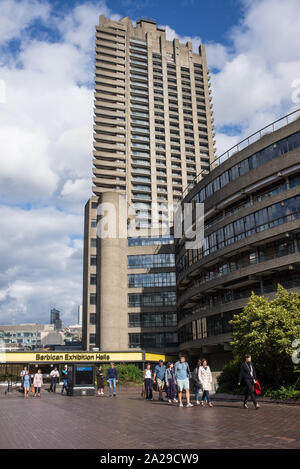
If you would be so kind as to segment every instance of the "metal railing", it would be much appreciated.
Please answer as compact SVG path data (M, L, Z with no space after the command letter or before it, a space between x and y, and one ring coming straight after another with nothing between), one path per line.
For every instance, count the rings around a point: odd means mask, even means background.
M223 153L212 161L209 166L210 170L214 169L214 168L230 158L231 156L252 144L261 138L265 135L275 131L288 124L294 121L300 117L300 108L278 119L257 131L239 142L228 150ZM203 178L203 174L207 172L207 169L203 169L186 187L183 191L182 195L183 197Z

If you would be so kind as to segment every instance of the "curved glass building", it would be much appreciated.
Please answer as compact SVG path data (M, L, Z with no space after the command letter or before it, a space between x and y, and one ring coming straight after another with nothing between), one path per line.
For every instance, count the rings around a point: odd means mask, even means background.
M215 369L220 369L226 360L231 358L230 342L232 330L229 322L233 315L240 312L247 302L252 291L258 294L273 297L280 282L285 288L300 292L300 115L297 111L290 118L290 123L286 124L287 119L279 121L267 129L271 132L260 132L258 140L250 144L246 141L242 150L236 148L234 154L212 169L206 177L195 181L195 185L186 192L183 203L204 203L205 222L203 243L200 249L186 249L184 235L176 244L177 299L179 348L195 358L206 355ZM276 125L281 127L277 130L273 130Z

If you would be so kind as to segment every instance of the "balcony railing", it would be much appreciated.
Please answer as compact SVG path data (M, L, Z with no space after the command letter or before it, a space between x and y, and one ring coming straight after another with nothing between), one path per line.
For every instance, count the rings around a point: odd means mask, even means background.
M236 153L254 143L265 135L279 129L284 126L294 121L300 117L300 108L294 111L264 127L244 139L216 158L210 163L209 168L211 170L218 166L222 163L227 160ZM187 185L183 192L183 197L201 180L204 174L206 174L208 168L203 170L194 178L192 182Z

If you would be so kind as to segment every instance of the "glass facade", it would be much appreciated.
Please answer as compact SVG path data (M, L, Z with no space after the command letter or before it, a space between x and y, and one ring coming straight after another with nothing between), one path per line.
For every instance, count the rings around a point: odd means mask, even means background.
M232 332L232 327L229 323L233 317L234 314L239 314L237 313L242 311L230 311L222 314L217 314L210 316L206 318L207 336L208 337L219 335Z
M216 336L232 332L232 327L229 323L233 317L233 315L241 313L242 309L235 309L237 310L228 311L224 313L220 313L194 320L179 329L178 334L179 343L189 342L195 340L204 339L204 338Z
M285 182L276 183L271 185L266 189L259 191L251 197L250 196L241 201L239 201L226 208L223 212L211 218L206 222L204 226L205 230L229 216L230 216L236 213L241 209L247 208L257 202L262 202L268 198L273 197L287 190L300 184L300 176L297 175L289 178L289 185Z
M212 253L240 240L245 239L255 234L291 221L300 218L300 196L289 198L265 208L261 209L224 226L218 230L212 233L204 238L203 247L199 249L190 250L184 257L187 259L180 258L178 269L184 268L184 265L196 262L203 257Z
M270 184L262 189L257 191L256 193L245 197L243 199L236 202L226 208L221 212L205 221L204 229L207 230L214 225L218 223L224 219L239 212L239 210L249 207L258 202L262 202L279 194L300 185L300 177L299 172L295 174L285 178L285 182L278 182ZM176 244L175 250L177 254L178 254L184 242L184 238L182 238L180 242ZM199 259L199 252L193 254ZM262 179L260 182L261 183L265 182ZM265 180L268 181L269 177Z
M243 287L233 288L227 288L220 291L220 293L207 294L203 291L201 298L197 299L197 304L194 308L186 309L180 308L178 311L178 321L197 313L200 313L204 315L208 312L213 312L218 307L220 307L234 301L250 298L252 292L258 295L264 295L264 294L276 291L278 284L280 284L287 289L300 287L300 274L297 272L292 272L288 270L284 271L280 271L273 275L266 276L261 282L257 281L257 282Z
M128 256L128 269L147 268L154 268L171 267L175 267L175 254L149 254L147 255L134 255Z
M166 273L159 272L161 273L137 274L128 274L128 288L154 287L176 286L176 276L175 272L164 272Z
M128 318L128 326L131 327L175 327L177 324L177 315L176 310L172 312L150 313L129 313Z
M243 309L236 309L221 313L202 317L192 321L180 328L178 332L180 343L187 342L208 337L216 336L232 332L232 327L229 323L234 314L239 314ZM259 295L275 292L279 282L285 289L296 288L300 286L300 277L299 273L291 273L287 271L282 273L282 277L278 275L272 276L264 280L262 287L258 284L245 288L219 295L218 299L210 297L206 309L210 305L212 310L220 303L224 303L243 298L249 298L252 291ZM198 307L192 310L183 312L179 312L178 320L201 311Z
M166 306L170 306L176 305L176 292L172 291L165 291L167 292L149 293L134 293L128 294L128 307L147 307Z
M195 287L202 284L248 266L261 263L266 261L298 252L300 252L300 239L298 234L293 240L287 240L285 237L272 243L267 243L251 250L247 252L236 254L226 260L226 262L219 262L208 268L205 272L201 272L194 282L189 283L189 287ZM188 268L193 262L192 256L183 256L177 267L177 272L180 273Z
M128 238L128 246L141 246L154 245L173 244L174 240L173 236L158 236L156 237L136 237Z
M233 301L250 297L252 292L258 295L268 294L276 291L279 283L285 288L288 289L300 287L300 276L299 272L293 273L289 271L285 271L268 277L263 280L262 284L258 283L253 285L238 289L225 291L217 295L208 295L203 302L203 310L198 306L190 310L182 310L178 312L178 320L200 313L204 315L200 319L194 320L183 326L179 329L178 334L180 343L187 342L208 337L216 336L232 332L232 327L229 323L234 314L239 314L243 309L238 309L227 311L222 313L205 316L209 310L213 311L216 307Z
M215 232L206 237L204 243L204 256L208 255L216 250L250 236L254 234L290 221L299 218L300 214L300 196L292 197L257 211L226 225Z
M193 198L197 202L203 202L223 187L236 179L266 163L296 148L300 147L300 131L292 135L277 142L254 154L230 168L201 189Z
M147 349L156 348L173 347L178 345L178 337L176 332L168 332L164 333L129 333L129 348L138 348Z

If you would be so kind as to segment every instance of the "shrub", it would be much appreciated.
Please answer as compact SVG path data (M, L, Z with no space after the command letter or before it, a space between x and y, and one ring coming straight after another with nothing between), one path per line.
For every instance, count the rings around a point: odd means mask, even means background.
M141 383L142 381L142 370L135 365L133 364L124 365L126 364L121 364L116 366L118 372L119 378L119 382L122 383L134 382L135 383Z
M142 371L140 368L133 364L118 364L120 365L115 365L115 367L118 373L119 383L125 385L129 383L133 383L140 384L142 383ZM109 365L103 365L103 368L105 376L105 383L106 381L106 376Z
M293 386L286 387L282 386L278 389L276 390L270 389L266 389L268 390L264 391L264 396L270 397L276 399L296 399L300 400L300 390L295 389L295 387Z
M241 363L239 359L234 359L225 365L222 371L217 380L219 387L217 392L220 393L224 392L225 393L239 393L240 389L237 385Z

